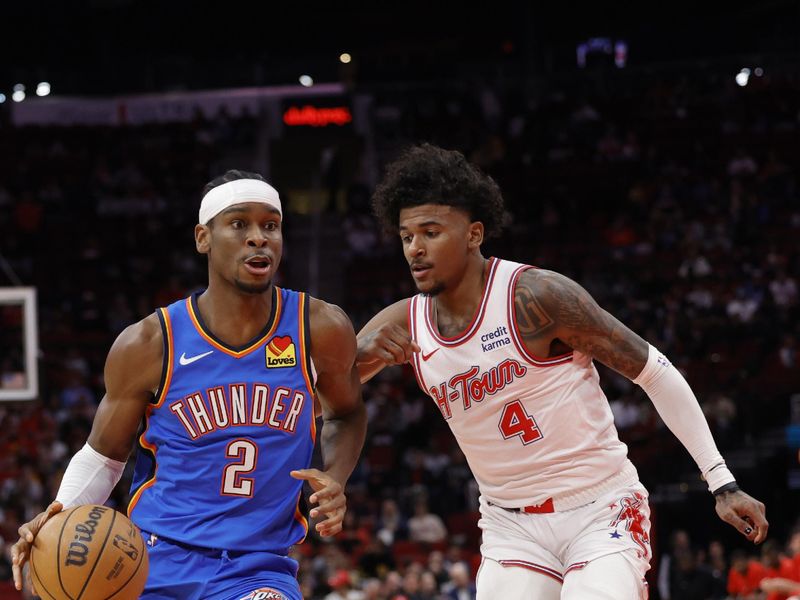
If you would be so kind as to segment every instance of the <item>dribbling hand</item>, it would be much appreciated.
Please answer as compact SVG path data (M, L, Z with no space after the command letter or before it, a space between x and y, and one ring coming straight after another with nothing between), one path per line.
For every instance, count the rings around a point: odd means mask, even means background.
M309 498L310 503L319 504L309 512L312 519L324 514L324 519L318 522L315 527L318 533L323 537L331 537L342 531L342 524L346 510L346 498L342 485L327 474L317 469L291 470L290 475L295 478L307 481L314 492Z
M11 548L12 570L14 583L16 590L22 590L23 586L23 581L22 570L25 563L30 558L30 552L34 539L48 519L63 510L63 506L60 502L54 501L44 511L35 517L31 521L20 526L18 530L20 538Z
M750 541L759 544L766 539L769 525L765 516L765 508L764 504L740 490L721 493L716 496L716 511L720 518L738 530Z

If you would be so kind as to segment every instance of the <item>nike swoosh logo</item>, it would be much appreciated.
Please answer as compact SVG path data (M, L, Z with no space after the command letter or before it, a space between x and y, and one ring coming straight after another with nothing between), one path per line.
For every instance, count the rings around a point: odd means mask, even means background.
M422 354L422 360L424 361L428 361L428 359L432 357L440 348L436 348L427 354L423 353Z
M186 356L184 352L179 359L179 364L185 366L191 364L213 353L213 350L205 353L201 354L188 358Z

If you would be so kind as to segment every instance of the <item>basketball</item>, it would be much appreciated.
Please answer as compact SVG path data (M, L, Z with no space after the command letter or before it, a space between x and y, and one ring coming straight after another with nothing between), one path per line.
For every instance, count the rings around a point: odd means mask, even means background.
M46 600L97 600L102 599L125 600L138 598L144 588L148 573L148 555L140 531L127 517L111 508L97 505L81 505L58 513L48 520L34 540L30 558L30 573L37 594Z

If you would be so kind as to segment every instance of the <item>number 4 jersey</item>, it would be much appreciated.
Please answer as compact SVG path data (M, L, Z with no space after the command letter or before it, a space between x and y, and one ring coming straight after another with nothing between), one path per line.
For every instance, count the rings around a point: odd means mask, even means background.
M467 329L455 338L442 338L434 324L432 298L421 294L409 300L409 330L421 349L412 361L420 386L437 404L466 457L485 500L509 508L540 506L563 511L592 501L606 490L638 481L636 470L627 458L627 448L618 438L611 411L599 384L599 377L590 357L577 352L544 359L527 352L519 334L514 311L514 289L518 278L529 266L491 258L480 308ZM540 319L549 319L541 312Z
M252 342L241 348L230 347L214 336L202 322L195 295L157 311L164 335L164 365L160 389L146 412L134 474L129 514L138 527L166 539L202 547L238 551L258 550L284 554L290 546L303 540L308 524L297 508L303 482L290 477L289 471L309 467L315 441L314 402L308 341L308 300L305 294L275 287L272 312L264 330Z

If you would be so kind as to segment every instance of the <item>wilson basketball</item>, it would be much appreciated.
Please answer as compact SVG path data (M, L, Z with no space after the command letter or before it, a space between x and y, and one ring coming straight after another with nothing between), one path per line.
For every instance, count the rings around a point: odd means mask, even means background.
M97 505L82 505L58 513L45 524L35 539L30 558L30 573L36 592L45 600L126 600L138 598L144 588L148 572L148 554L139 530L127 517L111 508Z

